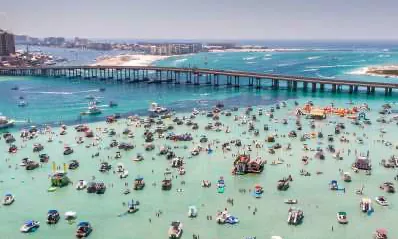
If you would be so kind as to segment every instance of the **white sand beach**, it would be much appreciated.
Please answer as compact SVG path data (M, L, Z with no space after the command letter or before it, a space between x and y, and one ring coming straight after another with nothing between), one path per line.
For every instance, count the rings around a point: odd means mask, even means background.
M107 56L101 57L96 59L96 62L91 65L112 66L147 66L152 64L153 62L171 57L171 56L150 55L138 54L123 54L125 55L111 56Z
M245 48L239 48L241 49L235 48L237 49L209 49L209 52L219 53L226 52L290 52L305 51L305 49L301 49L285 48Z

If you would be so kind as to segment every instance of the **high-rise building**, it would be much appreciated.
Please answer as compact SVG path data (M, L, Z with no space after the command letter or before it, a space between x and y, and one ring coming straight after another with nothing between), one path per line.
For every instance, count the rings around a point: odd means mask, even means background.
M15 39L13 34L6 31L0 29L0 56L8 56L15 53Z

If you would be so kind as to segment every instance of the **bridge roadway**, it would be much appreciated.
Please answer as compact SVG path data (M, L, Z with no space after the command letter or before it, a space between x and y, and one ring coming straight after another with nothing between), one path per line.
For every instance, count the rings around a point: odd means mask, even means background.
M210 75L210 85L212 76L217 80L215 85L218 85L218 76L223 76L227 77L227 84L240 87L239 79L244 78L249 79L249 86L254 86L254 79L257 81L256 86L261 86L261 82L272 80L272 87L279 88L279 81L287 82L287 87L297 90L297 83L302 83L305 90L308 84L312 84L312 90L316 92L317 84L319 84L322 91L325 85L332 85L332 91L337 91L341 90L342 86L349 86L349 93L357 92L359 87L365 87L369 93L374 93L376 88L385 89L385 94L391 94L393 89L398 89L398 84L385 82L371 82L352 80L316 78L312 77L285 75L229 70L190 68L164 67L156 66L49 66L45 67L21 67L17 68L5 67L0 67L0 75L35 75L44 76L48 75L53 76L69 76L82 77L81 72L89 72L87 79L91 77L95 78L103 72L103 77L107 71L109 78L114 78L114 72L125 71L124 78L129 78L132 70L135 77L139 78L139 73L142 72L142 79L146 78L148 81L148 71L156 71L156 80L161 83L162 79L162 73L167 72L167 80L177 81L181 73L186 75L190 83L192 75L197 78L197 84L199 84L199 77L205 75ZM235 84L232 84L232 77L235 78ZM115 77L119 77L118 73Z

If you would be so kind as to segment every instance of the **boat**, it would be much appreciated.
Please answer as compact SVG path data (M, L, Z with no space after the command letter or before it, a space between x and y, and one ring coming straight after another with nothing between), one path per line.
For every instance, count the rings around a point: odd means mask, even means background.
M109 105L110 108L116 107L119 105L115 102L111 101L110 100Z
M104 194L106 190L106 186L105 184L101 182L102 183L97 183L96 186L96 194Z
M65 220L69 221L70 222L74 221L77 217L76 214L76 212L71 211L67 211L64 215Z
M31 220L27 221L21 226L20 231L24 233L28 233L36 231L40 226L40 222L38 221Z
M142 154L141 153L137 153L137 156L132 160L138 162L144 160L144 158Z
M99 88L99 91L102 92L106 91L106 88Z
M253 194L255 198L261 198L261 197L263 193L264 192L263 187L259 186L261 185L256 185L254 189L254 190Z
M3 129L8 128L14 126L15 122L15 120L9 119L8 118L4 116L0 116L0 129Z
M182 223L178 221L173 221L169 229L168 234L170 239L177 239L181 238L183 231L182 227L183 227Z
M220 178L217 183L217 192L220 193L224 193L225 189L225 182L223 178L224 177L220 177Z
M384 196L377 196L376 198L375 196L375 200L379 205L384 206L388 206L389 204L387 200Z
M6 193L8 194L4 194L6 195L4 196L2 204L5 205L10 205L15 201L15 197L10 193Z
M384 190L386 192L391 193L395 193L395 188L393 183L391 182L384 182L380 187L380 189Z
M170 190L172 186L172 184L171 179L165 179L163 180L162 181L162 190Z
M190 218L196 217L198 212L196 211L198 211L196 207L197 206L189 206L188 211L188 217L192 217Z
M229 214L227 210L222 211L224 212L219 212L217 215L216 222L219 224L223 224L227 223L232 225L238 223L239 221L240 220L236 217Z
M128 174L128 170L124 169L120 174L119 172L119 177L122 178L127 178Z
M63 154L65 155L69 155L73 153L73 149L71 147L67 146L65 146L64 149Z
M338 190L338 184L336 180L332 180L329 184L329 188L332 190Z
M19 88L18 86L17 86L15 86L10 89L15 91L20 89Z
M298 200L296 199L288 199L284 200L284 203L287 204L297 204L298 202Z
M89 105L88 110L84 112L81 112L81 115L97 115L102 113L101 109L98 108L94 102L90 102Z
M76 186L76 189L79 190L83 190L87 188L87 182L84 180L79 180Z
M386 239L388 238L387 234L387 230L383 228L378 228L380 229L377 229L373 236L374 239Z
M47 214L47 223L50 224L54 224L58 223L58 222L60 218L60 216L57 210L49 210Z
M138 207L139 203L138 201L134 202L134 200L130 200L132 201L128 203L128 211L126 212L130 213L134 213L138 211L139 209Z
M18 107L24 107L28 106L28 102L27 102L23 100L22 100L18 102Z
M351 182L351 176L349 172L344 172L343 175L343 180L346 182Z
M134 186L134 190L142 190L145 186L144 178L139 176L136 179L135 177Z
M371 203L371 199L367 198L362 198L360 203L360 207L362 211L362 212L367 213L371 213L369 212L373 211Z
M79 162L76 160L71 160L68 166L69 169L72 170L77 169L79 166Z
M206 187L207 188L211 186L211 182L208 180L202 180L202 184L201 182L202 187Z
M162 107L160 107L157 103L153 102L148 110L148 111L151 117L152 116L156 116L163 115L169 112L170 111L166 108Z
M338 212L337 215L337 221L341 224L347 224L348 222L347 213L345 212Z
M299 209L294 208L290 208L288 212L288 219L287 221L289 225L298 225L302 223L304 216L303 211Z
M88 237L91 233L93 230L91 224L88 222L80 222L77 227L76 233L76 237L80 238L84 237Z

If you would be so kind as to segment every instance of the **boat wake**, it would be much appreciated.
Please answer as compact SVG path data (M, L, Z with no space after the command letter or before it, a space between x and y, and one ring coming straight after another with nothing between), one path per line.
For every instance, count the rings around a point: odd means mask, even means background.
M318 73L316 75L321 78L326 79L334 79L337 77L331 76L325 76Z
M322 56L310 56L312 57L307 57L308 60L313 60L318 59Z

